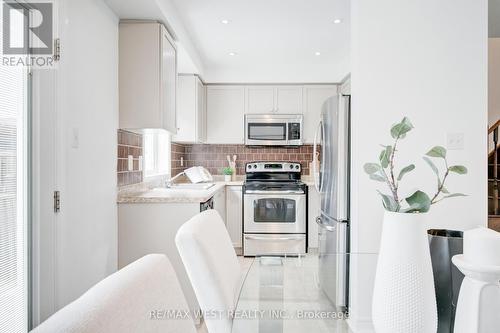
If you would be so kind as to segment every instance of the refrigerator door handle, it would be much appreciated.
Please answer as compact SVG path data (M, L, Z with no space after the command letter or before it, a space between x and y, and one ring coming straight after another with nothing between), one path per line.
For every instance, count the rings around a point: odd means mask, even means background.
M328 231L334 231L336 230L335 227L332 226L324 223L323 222L321 218L322 217L317 217L316 220L317 225L327 230Z
M318 172L318 160L315 156L317 151L317 147L318 141L317 142L318 137L318 133L321 131L322 133L322 122L321 120L318 124L314 137L313 144L313 170L314 184L317 191L320 192L320 188ZM323 158L323 156L320 157Z

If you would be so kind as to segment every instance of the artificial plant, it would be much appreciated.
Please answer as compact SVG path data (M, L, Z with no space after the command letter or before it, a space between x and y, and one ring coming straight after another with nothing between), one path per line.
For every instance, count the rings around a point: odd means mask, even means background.
M398 150L398 145L414 127L408 118L404 117L402 121L392 126L389 132L394 140L392 145L383 146L383 149L379 155L379 161L376 163L365 163L364 169L371 179L375 181L386 183L391 194L387 194L377 191L381 196L384 207L387 211L407 213L428 212L431 206L444 199L453 197L466 196L461 193L450 193L445 186L445 183L451 173L462 174L467 174L467 168L460 165L455 165L449 166L446 156L446 149L440 146L436 146L429 150L423 158L437 176L437 189L434 195L431 197L421 190L417 190L411 195L405 198L400 198L399 191L399 185L405 175L415 169L415 164L410 164L402 168L396 173L395 161L396 153ZM429 157L442 159L446 167L442 178L438 168ZM408 205L403 207L404 202Z

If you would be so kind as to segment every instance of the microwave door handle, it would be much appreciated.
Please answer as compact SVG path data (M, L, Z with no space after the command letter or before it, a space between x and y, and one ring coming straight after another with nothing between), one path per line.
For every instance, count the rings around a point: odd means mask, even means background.
M314 185L317 191L320 192L320 188L318 172L318 160L316 157L317 147L318 141L318 135L321 130L322 133L322 122L321 120L318 124L314 137L313 144L313 171ZM323 156L320 157L323 158Z

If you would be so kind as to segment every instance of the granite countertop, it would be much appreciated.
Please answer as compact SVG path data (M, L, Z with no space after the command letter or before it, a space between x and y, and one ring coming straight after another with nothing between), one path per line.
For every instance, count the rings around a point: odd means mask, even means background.
M215 185L210 188L205 190L176 188L167 188L144 183L131 186L119 190L117 202L122 204L129 203L199 203L207 201L226 186L241 186L245 183L243 178L239 178L235 181L226 182L221 180L217 177L215 177ZM310 176L303 176L302 181L308 186L314 186L314 179Z
M215 185L205 190L174 188L163 188L159 187L153 188L140 188L138 187L129 189L125 191L120 191L118 198L118 203L199 203L207 201L226 186L243 186L243 181L241 180L227 182L221 181L214 181Z

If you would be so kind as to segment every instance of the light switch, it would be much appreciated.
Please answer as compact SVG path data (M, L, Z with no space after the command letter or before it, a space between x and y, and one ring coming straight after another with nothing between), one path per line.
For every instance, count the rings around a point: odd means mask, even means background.
M183 166L184 166L184 159L181 155L180 160L180 165Z
M133 155L128 155L128 171L133 171Z
M447 149L452 150L463 150L464 148L464 133L448 133L447 136Z

